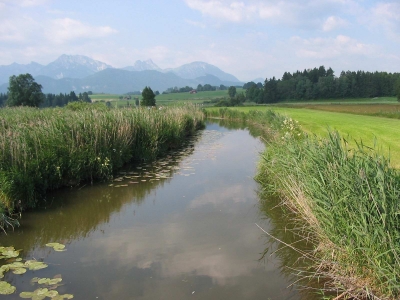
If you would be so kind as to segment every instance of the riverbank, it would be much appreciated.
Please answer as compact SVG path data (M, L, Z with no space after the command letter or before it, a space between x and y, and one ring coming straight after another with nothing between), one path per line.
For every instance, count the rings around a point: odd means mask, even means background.
M400 183L399 171L389 166L389 161L374 150L359 143L357 147L349 147L348 142L336 132L330 132L328 138L318 138L304 134L296 121L279 115L271 111L242 113L238 111L222 109L210 113L215 116L245 120L258 124L265 124L272 129L266 150L263 154L256 179L260 182L266 195L274 195L279 197L283 210L294 212L300 221L299 228L293 229L312 245L312 251L303 253L304 259L311 261L313 268L303 273L304 278L321 280L326 282L321 290L329 295L334 292L336 299L398 299L400 291L400 221L398 216L400 209L399 197Z
M14 108L5 108L0 110L0 121L2 128L0 135L0 214L8 220L6 216L46 202L46 192L64 186L76 186L83 182L91 182L109 179L124 165L136 161L145 161L155 159L169 149L178 147L185 139L185 137L204 127L204 114L193 106L174 108L165 108L161 110L128 108L122 109L110 109L103 107L84 106L80 107L72 106L68 108L46 109L37 109L24 107Z

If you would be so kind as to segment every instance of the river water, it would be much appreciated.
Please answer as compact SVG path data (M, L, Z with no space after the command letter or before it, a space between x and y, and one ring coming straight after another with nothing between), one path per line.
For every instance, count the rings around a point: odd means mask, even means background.
M22 249L20 256L24 259L36 259L48 264L48 268L19 275L7 273L4 279L17 287L17 292L2 299L19 299L19 292L32 291L39 287L37 283L30 283L33 277L45 278L62 277L62 284L55 289L61 294L73 294L75 299L268 299L300 299L301 295L288 287L291 282L282 271L281 258L272 256L265 261L259 261L261 254L268 245L266 236L255 224L269 231L272 223L259 209L258 187L254 179L259 154L264 148L264 144L245 129L229 129L216 123L208 123L205 129L192 138L185 147L154 163L143 164L121 173L115 181L76 188L60 190L48 196L46 207L30 212L24 212L20 227L0 237L0 245ZM51 242L66 244L66 252L57 252L44 245Z

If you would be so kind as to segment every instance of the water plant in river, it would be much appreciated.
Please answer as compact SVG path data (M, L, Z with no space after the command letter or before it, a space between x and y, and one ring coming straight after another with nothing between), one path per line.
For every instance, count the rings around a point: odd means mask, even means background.
M11 260L8 264L5 264L0 267L0 278L4 278L4 273L10 271L14 274L19 275L25 274L28 270L35 271L49 267L46 263L35 260L27 260L23 263L21 258L18 257L20 251L11 246L12 247L0 247L1 258ZM47 297L54 299L72 299L73 295L69 294L59 295L57 291L54 290L62 280L61 276L56 276L53 278L40 278L36 277L31 280L31 283L37 283L40 285L45 285L45 288L39 288L32 292L20 292L20 298L31 298L35 300L45 299ZM16 288L10 284L4 281L0 281L0 294L4 295L13 294L16 290ZM64 249L65 245L57 243L49 243L55 249Z
M162 110L87 108L76 110L65 108L59 109L7 108L0 110L0 122L2 126L0 133L0 215L33 207L46 201L45 196L47 191L58 187L76 185L83 181L107 180L125 164L132 161L152 160L169 149L177 146L189 135L203 126L203 113L197 108L189 107L166 108Z

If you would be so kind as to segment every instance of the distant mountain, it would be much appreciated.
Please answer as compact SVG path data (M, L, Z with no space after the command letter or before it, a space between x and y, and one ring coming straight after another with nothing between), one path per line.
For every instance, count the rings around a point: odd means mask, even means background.
M215 77L211 76L202 77L195 79L184 79L172 73L165 73L153 70L139 71L129 71L118 69L113 69L109 68L86 77L79 79L68 78L56 79L41 75L35 77L36 82L42 85L44 93L68 93L73 90L77 93L88 91L99 93L112 93L121 94L141 90L146 86L150 86L155 91L161 92L171 87L180 87L189 86L196 88L199 83L203 85L207 83L218 86L221 84L228 86L238 84L236 83L222 81ZM7 83L0 86L0 92L7 92Z
M204 62L194 62L187 64L183 65L177 68L163 70L166 72L172 72L181 77L187 79L193 79L204 76L211 75L218 77L219 79L223 81L240 82L236 77L223 71L217 67Z
M217 67L203 62L195 62L172 69L161 69L151 60L142 61L138 60L133 66L126 67L122 69L118 69L99 61L94 60L88 57L80 55L61 55L58 59L45 66L33 62L29 64L25 65L15 63L7 66L0 66L0 92L7 92L9 76L29 73L34 76L38 83L42 84L44 93L69 93L70 91L81 92L88 91L110 93L125 93L133 91L141 90L146 86L150 86L154 90L158 90L161 92L171 87L178 87L189 86L196 88L198 84L224 85L228 86L233 85L239 85L243 84L234 76L223 71Z
M123 70L132 71L142 71L151 70L162 71L150 58L149 60L143 61L137 60L133 66L130 66L122 68Z
M39 75L41 71L44 66L34 62L30 62L32 63L26 65L14 63L9 65L1 65L0 68L0 84L3 83L8 83L9 81L9 77L13 75L17 75L22 74L29 73L33 76Z
M41 71L40 75L48 76L54 78L60 79L63 78L83 78L108 68L112 68L113 67L104 63L90 58L85 56L79 55L67 55L63 54L58 59L44 67Z
M14 63L10 65L4 65L0 66L0 84L2 83L9 82L9 76L29 73L33 76L44 75L52 78L59 79L68 77L73 78L83 78L90 75L107 68L113 68L111 66L99 61L94 60L88 57L80 55L66 55L64 54L54 61L45 66L34 62L26 65Z

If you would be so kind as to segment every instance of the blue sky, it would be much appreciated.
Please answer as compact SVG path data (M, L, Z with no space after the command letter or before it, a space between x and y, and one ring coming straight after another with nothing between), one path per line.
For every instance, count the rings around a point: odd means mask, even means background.
M337 75L343 70L355 70L400 72L400 0L280 0L253 0L241 1L219 0L151 0L141 1L115 0L111 1L61 0L0 0L0 65L35 62L47 64L63 54L73 54L85 55L117 67L133 65L136 60L152 59L160 68L169 68L196 61L203 61L214 65L244 81L275 76L281 77L283 72L301 70L321 66L332 67Z

